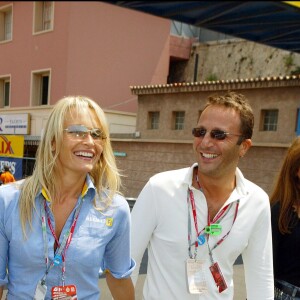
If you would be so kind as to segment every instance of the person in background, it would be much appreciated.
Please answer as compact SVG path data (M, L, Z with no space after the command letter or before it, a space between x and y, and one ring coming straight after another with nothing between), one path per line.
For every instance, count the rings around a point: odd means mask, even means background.
M275 291L275 299L300 299L300 261L299 257L300 249L300 137L296 137L293 141L288 150L276 182L274 190L270 198L271 206L272 229L273 239L273 259L274 269Z
M90 98L83 96L69 96L62 99L56 103L46 125L37 153L36 163L32 176L12 184L4 186L0 189L0 299L3 292L3 286L7 285L7 299L66 299L70 297L81 299L98 300L100 295L99 284L99 269L104 270L109 288L114 299L119 300L134 300L134 290L130 275L135 265L130 256L130 210L126 199L119 194L120 179L109 137L109 131L103 110Z
M1 179L1 175L3 172L4 171L0 170L0 186L4 184L3 183Z
M274 294L273 284L272 239L269 197L262 189L245 178L237 165L250 148L254 122L252 110L247 100L243 95L232 92L223 94L209 97L208 102L200 116L197 126L191 131L194 136L193 147L196 161L191 167L159 173L150 178L138 197L132 211L132 256L138 264L132 276L135 285L137 279L140 263L145 250L148 246L148 266L143 291L143 300L205 300L222 299L230 300L234 299L233 266L237 258L242 255L244 266L247 300L273 300Z
M4 171L1 173L0 178L1 182L4 184L11 183L9 182L14 182L16 181L13 175L10 171L10 170L9 166L5 165L4 167Z

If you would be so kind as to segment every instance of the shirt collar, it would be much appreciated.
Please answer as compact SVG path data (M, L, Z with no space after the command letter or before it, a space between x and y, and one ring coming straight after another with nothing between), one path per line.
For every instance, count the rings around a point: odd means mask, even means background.
M236 170L236 190L238 194L242 196L246 196L249 192L249 188L247 184L246 184L247 182L240 169L238 167Z
M185 176L183 180L183 184L186 184L190 189L192 185L193 176L193 172L194 168L198 166L198 163L194 163L188 170L188 171Z
M83 187L81 194L81 198L84 199L84 198L88 193L89 189L90 190L92 191L90 192L95 194L95 187L93 183L92 182L90 175L87 175L86 180ZM45 188L43 186L40 192L47 201L50 202L50 198L47 193Z
M245 196L250 192L246 183L246 180L243 175L239 168L236 168L236 187L235 189L238 194L240 197ZM188 170L188 171L185 176L183 182L183 184L186 184L190 189L192 185L193 173L194 168L198 166L198 163L194 163Z

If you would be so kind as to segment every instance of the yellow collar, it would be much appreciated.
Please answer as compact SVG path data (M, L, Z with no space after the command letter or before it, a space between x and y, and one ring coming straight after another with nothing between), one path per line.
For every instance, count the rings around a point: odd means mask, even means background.
M42 190L41 192L45 199L49 202L50 202L50 198L47 193L45 188L43 187L42 186ZM86 193L88 189L88 187L86 183L85 181L85 183L82 190L81 195L82 198Z

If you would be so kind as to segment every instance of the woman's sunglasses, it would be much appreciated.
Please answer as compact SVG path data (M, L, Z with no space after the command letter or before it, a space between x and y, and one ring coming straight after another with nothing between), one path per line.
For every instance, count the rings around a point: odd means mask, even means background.
M102 131L101 129L97 128L88 129L86 126L82 125L71 125L65 129L63 130L70 134L73 138L80 139L84 139L89 133L94 140L106 139L106 137Z

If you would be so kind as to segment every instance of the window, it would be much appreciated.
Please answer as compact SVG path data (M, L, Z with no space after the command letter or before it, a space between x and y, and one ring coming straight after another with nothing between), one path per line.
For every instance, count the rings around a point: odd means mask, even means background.
M41 78L41 85L40 87L41 91L40 96L41 104L43 105L47 105L48 103L48 99L49 83L49 76L47 75L42 75Z
M177 130L183 130L184 128L184 124L185 112L181 111L176 111L178 112L173 112L174 125L174 129Z
M0 41L8 41L12 40L12 6L6 6L0 9Z
M52 30L53 28L53 24L54 6L54 2L52 1L35 1L34 4L34 33L35 33Z
M8 107L10 104L10 77L6 77L8 76L1 78L0 79L0 107Z
M52 6L51 2L47 1L48 2L43 2L42 17L42 29L45 30L50 30L51 28L51 22L52 10Z
M272 110L262 110L262 119L261 130L264 131L275 131L277 130L278 116L278 110L276 109Z
M9 106L10 94L10 82L9 80L5 80L4 83L4 106Z
M159 119L160 113L158 112L149 112L149 116L148 121L149 119L148 128L151 129L158 129L159 127Z
M31 102L33 106L45 105L49 105L48 104L50 89L50 71L43 71L41 72L33 72L32 75L32 100Z
M187 61L185 60L173 60L171 57L169 65L169 72L168 76L167 81L168 84L173 83L184 82L184 71L187 65Z

